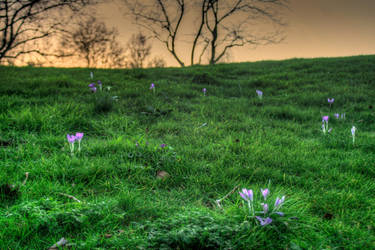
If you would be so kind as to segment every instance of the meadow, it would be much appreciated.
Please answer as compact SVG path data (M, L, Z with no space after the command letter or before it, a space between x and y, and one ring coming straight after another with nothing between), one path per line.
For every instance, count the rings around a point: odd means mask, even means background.
M375 55L365 56L224 64L181 68L119 70L75 68L69 69L0 66L0 249L47 249L64 237L73 249L352 249L375 249ZM286 196L279 210L283 214L272 214L272 223L262 223L251 212L265 210L265 188L268 188L267 205L276 208L275 199ZM77 140L72 151L66 134L74 135L83 132L79 151ZM328 128L333 130L323 132L321 119L328 115ZM250 194L242 188L253 190L254 201L250 201ZM95 82L96 92L87 86ZM356 129L354 139L351 131L353 125ZM257 95L257 90L263 91L262 97ZM328 98L335 98L331 104Z

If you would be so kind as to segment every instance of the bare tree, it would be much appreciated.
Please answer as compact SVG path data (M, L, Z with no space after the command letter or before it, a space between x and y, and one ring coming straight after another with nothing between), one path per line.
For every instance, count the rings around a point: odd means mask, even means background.
M95 0L0 0L0 62L6 61L9 59L16 58L21 55L32 53L44 54L43 52L32 46L28 46L32 43L50 36L63 25L63 21L56 17L57 12L78 11L83 7L91 3L94 3Z
M130 12L135 18L135 22L142 27L150 32L153 36L155 38L164 44L166 48L181 66L185 65L176 51L176 40L185 11L185 0L157 0L147 1L127 0L123 0Z
M160 41L165 45L167 49L174 57L181 66L185 65L176 48L177 35L181 34L182 20L192 20L185 17L188 9L192 13L199 13L195 20L198 20L198 25L194 26L193 39L189 44L191 44L190 53L190 65L201 63L204 56L208 56L208 64L216 64L226 56L232 48L243 46L255 46L281 42L284 37L281 29L284 24L281 11L287 8L288 0L198 0L192 1L193 4L187 5L184 0L151 0L152 4L141 4L135 0L122 0L125 2L130 14L135 18L137 24L149 31ZM276 31L264 32L264 30L270 30L269 25Z
M140 32L141 33L135 34L133 34L128 43L127 48L129 55L129 59L128 63L129 67L134 68L143 68L144 64L145 61L150 54L151 50L151 45L150 45L147 37Z
M209 48L209 64L215 64L221 60L231 48L249 45L260 45L280 42L283 38L282 34L278 31L269 33L258 32L251 28L251 26L260 27L265 23L270 21L274 24L280 25L284 25L278 12L282 7L286 7L286 1L282 0L237 0L233 1L217 0L202 0L208 2L208 7L204 14L205 24L206 30L209 35L205 40Z
M71 56L85 61L87 67L123 67L125 62L125 57L124 50L117 41L118 32L115 28L109 29L104 22L98 21L93 15L80 20L74 25L68 29L65 29L61 34L59 50L58 55L64 55L64 57Z
M148 67L158 68L162 68L166 66L166 61L162 58L157 56L155 57L150 61L149 60Z

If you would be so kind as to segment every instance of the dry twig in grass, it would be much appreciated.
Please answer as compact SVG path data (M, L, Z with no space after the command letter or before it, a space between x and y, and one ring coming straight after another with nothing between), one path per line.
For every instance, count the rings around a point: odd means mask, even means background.
M59 194L74 200L74 201L78 201L76 202L81 203L81 201L75 197L71 195L63 193L59 193Z

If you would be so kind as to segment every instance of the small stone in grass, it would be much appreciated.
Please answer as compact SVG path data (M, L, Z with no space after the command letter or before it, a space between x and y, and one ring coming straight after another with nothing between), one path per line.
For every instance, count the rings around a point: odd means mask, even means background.
M155 178L160 179L165 179L171 176L170 175L170 174L165 171L158 171L157 173L157 177Z

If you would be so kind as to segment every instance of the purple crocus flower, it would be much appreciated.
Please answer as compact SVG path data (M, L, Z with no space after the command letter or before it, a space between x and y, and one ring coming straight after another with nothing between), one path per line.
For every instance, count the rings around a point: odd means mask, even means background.
M268 204L266 203L262 203L263 207L263 213L266 214L268 212L269 208Z
M91 89L94 94L97 90L97 88L96 87L92 87Z
M323 116L322 119L323 122L328 122L329 118L329 116Z
M75 136L76 140L81 141L81 140L83 137L84 133L80 132L77 132Z
M71 135L67 134L67 140L68 140L71 153L72 156L74 153L74 143L76 139L77 138L73 135Z
M76 139L77 138L73 135L71 135L67 134L67 139L69 143L74 144L74 143Z
M334 115L336 119L339 119L340 115L337 113L334 114Z
M261 226L265 226L271 223L272 221L272 219L268 217L265 219L262 218L258 216L255 216L258 221L259 221Z
M243 187L242 192L239 192L240 196L245 200L249 202L249 201L253 201L253 191L250 189L246 190L248 189L244 188Z
M262 190L264 189L261 189L261 192L264 198L264 200L266 200L268 195L269 195L269 191L266 187L266 189Z
M326 99L328 100L328 103L332 104L334 102L334 98L329 99L331 98Z
M83 137L84 133L80 132L77 132L75 136L76 140L78 140L78 151L81 151L80 143Z
M137 141L135 145L137 147L139 147L139 143Z
M165 148L166 147L166 143L165 145L164 143L160 145L161 148Z
M151 83L150 87L150 91L152 89L155 89L155 84L153 83Z
M256 90L256 92L259 98L262 99L263 93L261 90Z
M279 197L276 198L275 205L273 206L277 207L281 205L285 200L285 196L282 196L281 200Z
M205 97L206 93L207 89L205 88L202 89L202 90L204 94Z
M88 86L91 88L95 87L95 83L90 83Z

